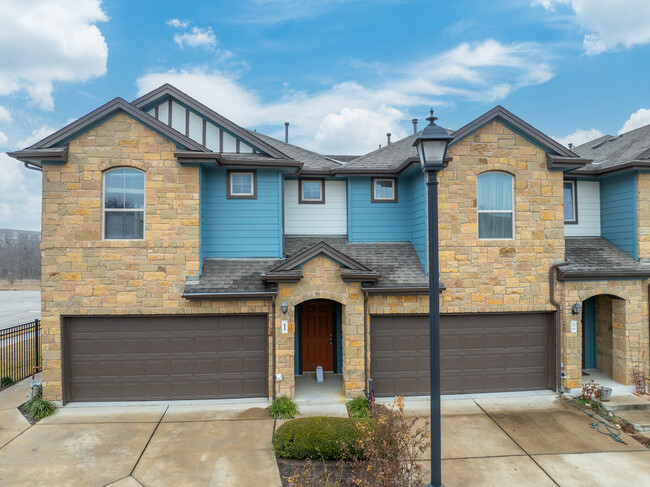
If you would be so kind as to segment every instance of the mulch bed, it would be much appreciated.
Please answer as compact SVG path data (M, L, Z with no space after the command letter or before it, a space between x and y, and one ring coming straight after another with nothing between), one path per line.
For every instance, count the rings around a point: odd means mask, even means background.
M36 420L34 419L26 412L25 407L27 403L27 401L19 406L18 405L18 409L29 423L31 424L29 425L33 425L39 422L41 420Z
M287 477L291 477L297 473L301 472L311 465L310 472L310 485L317 486L324 485L323 478L327 472L331 477L331 484L340 487L354 487L358 484L354 484L355 472L355 465L344 462L340 464L335 461L312 461L310 465L309 461L298 460L282 459L278 458L277 462L282 482L282 487L296 487L296 485L306 485L287 482Z

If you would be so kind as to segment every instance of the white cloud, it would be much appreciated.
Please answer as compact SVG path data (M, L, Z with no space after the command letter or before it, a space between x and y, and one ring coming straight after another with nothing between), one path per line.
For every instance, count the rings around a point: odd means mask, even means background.
M642 108L631 114L630 118L626 121L621 129L618 133L619 134L625 133L630 131L650 124L650 109L644 109Z
M0 181L0 228L5 228L29 230L40 230L41 206L41 190L42 174L36 171L28 170L19 162L0 152L0 170L2 174Z
M48 126L43 126L33 130L31 134L19 140L14 144L16 149L22 149L30 146L55 132L56 129Z
M279 127L279 132L271 135L282 136L283 121L291 121L291 139L300 145L324 152L339 151L344 147L358 153L372 150L385 141L385 132L392 132L396 141L404 133L400 126L401 121L413 118L408 109L420 110L431 105L440 106L458 99L492 103L525 86L544 83L554 75L546 60L550 57L538 45L529 43L505 45L493 40L474 44L464 43L447 52L401 66L394 66L389 79L381 78L372 86L353 81L345 81L316 92L287 92L275 100L262 100L255 91L248 89L232 74L197 67L190 70L172 70L145 74L137 80L139 93L143 94L167 82L171 83L238 124L257 127L272 125Z
M191 23L185 20L182 21L176 18L167 21L166 24L178 29L184 30L182 33L178 33L174 35L174 41L182 48L186 46L193 47L202 47L208 49L214 49L217 44L217 39L211 27L203 28L197 27L195 26L188 30L185 30L189 27Z
M597 129L591 128L592 129L584 130L580 129L566 136L562 137L553 137L555 140L566 147L571 143L575 145L573 146L578 146L603 136L604 134Z
M109 20L101 8L100 0L26 0L18 2L10 0L0 0L0 85L0 95L7 95L24 90L32 101L43 109L52 110L54 106L52 95L54 82L66 82L83 81L105 74L108 49L104 38L95 23Z
M189 26L189 21L183 20L177 19L179 18L175 18L167 21L166 24L176 28L185 28Z
M0 105L0 123L8 123L12 121L12 117L10 111L6 108Z
M650 2L646 0L534 0L530 5L543 7L549 11L554 11L557 5L567 5L571 8L575 21L585 33L583 41L583 46L587 54L596 54L621 47L628 48L650 42Z
M8 137L2 132L0 130L0 147L5 145L8 141Z
M174 34L174 41L181 47L187 46L194 47L214 48L217 43L213 30L209 27L205 29L197 27L192 27L191 31L180 34Z

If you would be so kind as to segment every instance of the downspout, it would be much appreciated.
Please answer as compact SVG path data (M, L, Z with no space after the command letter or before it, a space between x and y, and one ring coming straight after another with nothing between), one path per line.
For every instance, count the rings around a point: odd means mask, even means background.
M275 312L276 298L275 294L272 298L272 307L271 311L272 321L271 325L272 339L272 370L273 368L272 376L272 380L273 388L272 397L274 401L276 398L276 341L275 318L276 310Z
M562 386L561 367L562 361L561 348L562 350L561 341L562 337L561 332L561 305L555 300L555 277L557 268L568 265L568 263L565 259L564 261L552 264L549 270L550 302L556 307L556 388L556 392L564 393L564 387Z
M368 291L363 291L364 297L364 308L363 313L364 325L363 329L364 337L364 380L365 382L364 387L367 397L370 392L368 387L369 377L368 354L369 339L368 334L368 316L367 311Z
M24 161L23 160L25 168L38 171L42 173L43 172L42 167L35 165L35 164Z

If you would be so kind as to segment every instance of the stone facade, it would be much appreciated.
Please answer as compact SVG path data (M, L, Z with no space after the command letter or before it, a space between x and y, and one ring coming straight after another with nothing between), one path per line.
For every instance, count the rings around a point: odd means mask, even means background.
M596 305L596 319L597 341L599 327L601 332L600 343L601 351L598 357L598 369L606 373L611 367L611 375L614 380L623 384L633 384L633 366L638 365L645 366L646 372L649 366L647 350L650 344L648 329L648 287L650 280L621 280L617 281L567 281L559 283L562 305L562 360L566 377L563 386L570 389L581 388L582 378L582 334L581 315L572 315L571 306L576 302L581 303L590 297L597 296ZM571 321L577 321L577 332L571 332ZM611 336L607 333L611 323ZM611 343L611 351L606 350Z
M276 355L277 359L276 372L282 374L283 379L275 385L277 394L293 397L295 388L294 374L295 368L295 314L296 306L303 302L314 299L327 299L340 303L342 307L343 379L345 394L348 398L362 395L365 387L364 350L364 299L360 283L342 281L340 275L340 265L321 254L302 265L303 277L298 283L280 283L275 311ZM289 321L289 333L283 334L281 330L281 322L284 318ZM282 301L286 301L289 306L288 312L285 316L280 309Z
M181 297L187 276L197 275L199 271L199 237L198 216L199 194L199 168L179 166L174 156L175 145L125 115L119 114L70 142L68 163L64 165L44 165L43 178L42 275L42 343L44 396L51 400L61 400L61 317L86 315L207 314L271 313L271 300L203 301L189 301ZM102 241L102 192L103 171L119 166L139 168L145 172L145 232L143 241Z
M439 207L440 267L442 281L446 285L441 309L442 313L544 311L555 311L549 300L548 271L551 265L564 257L563 175L560 171L547 171L545 152L495 120L452 146L449 154L454 158L440 174ZM478 240L477 176L488 171L501 171L514 176L515 240Z
M638 245L639 259L642 260L650 259L650 174L637 174L637 211L638 219L637 223L638 229Z

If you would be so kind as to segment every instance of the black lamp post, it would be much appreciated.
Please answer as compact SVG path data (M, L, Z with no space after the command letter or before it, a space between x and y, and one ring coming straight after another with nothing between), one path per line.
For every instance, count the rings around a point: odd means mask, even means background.
M424 129L414 143L417 148L422 168L427 177L428 210L429 286L430 332L430 394L431 420L431 481L428 487L442 487L441 474L441 437L440 350L439 255L438 228L438 184L437 173L443 169L445 156L449 142L453 138L441 127L434 124L437 118L433 116L433 109L430 110L431 116L427 119L430 123Z

